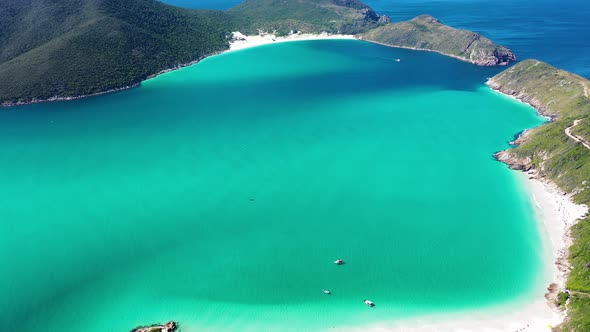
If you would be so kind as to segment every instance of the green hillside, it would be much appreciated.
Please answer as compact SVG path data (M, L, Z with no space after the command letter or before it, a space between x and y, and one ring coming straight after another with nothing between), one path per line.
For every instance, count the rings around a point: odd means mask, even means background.
M197 60L205 56L227 49L229 32L238 30L247 33L255 33L260 29L284 34L291 31L355 33L377 27L383 19L367 6L356 0L249 0L226 12L183 9L167 5L155 0L0 0L0 78L0 105L93 94L134 85L160 71Z
M382 17L376 13L368 6L357 0L246 0L237 6L229 10L229 13L234 15L241 32L248 34L256 34L260 30L267 32L275 31L280 35L287 34L291 31L313 32L318 33L323 31L332 33L355 34L377 27L382 23L388 22L388 17Z
M396 47L400 47L437 52L479 65L488 66L503 65L516 61L516 56L507 48L496 44L477 33L466 30L460 30L445 25L435 18L428 15L421 15L409 21L388 24L360 35L362 39Z
M529 103L539 110L541 114L551 117L553 121L527 132L519 141L520 145L516 148L500 152L497 157L517 169L534 169L543 177L549 178L563 190L573 195L577 203L590 204L590 149L582 144L590 141L590 81L584 78L536 60L526 60L494 76L488 83L493 88ZM590 221L586 217L573 227L572 234L575 240L570 250L570 262L573 268L566 285L572 292L568 306L568 318L560 329L564 331L590 331ZM568 127L574 138L565 134Z
M0 0L0 7L10 9L0 12L0 21L3 25L0 41L0 78L0 102L23 102L39 99L47 99L55 96L64 97L91 94L134 84L159 71L227 48L226 35L230 29L231 21L224 12L182 10L153 0Z

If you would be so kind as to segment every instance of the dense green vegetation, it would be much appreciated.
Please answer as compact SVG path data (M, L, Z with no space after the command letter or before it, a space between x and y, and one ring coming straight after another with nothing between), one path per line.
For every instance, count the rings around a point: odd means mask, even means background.
M516 168L532 168L538 171L540 175L549 178L565 191L572 194L577 203L590 204L590 150L566 135L565 129L573 125L575 120L587 119L590 114L590 81L577 75L553 67L537 60L526 60L506 70L492 78L489 83L492 87L530 103L544 115L552 117L554 121L529 131L518 147L504 152L502 158ZM590 221L586 217L571 229L575 241L570 250L570 261L572 268L566 287L572 292L567 305L569 315L561 330L566 331L590 331ZM574 128L572 132L586 140L590 137L590 121L582 120ZM564 296L560 295L560 302L564 303Z
M0 30L0 78L0 102L14 102L91 94L134 84L154 73L226 48L228 44L226 36L230 28L231 21L224 12L202 11L193 11L177 8L152 0L0 0L0 7L10 9L0 12L0 22L8 28Z
M391 46L434 51L480 65L490 66L507 64L516 60L516 56L507 48L496 44L477 33L465 30L455 29L445 25L435 18L428 15L422 15L408 21L385 25L362 34L360 38Z
M311 32L324 32L350 34L355 34L366 31L388 21L387 17L382 17L377 14L368 6L357 0L316 0L312 1L292 0L246 0L227 12L233 14L241 32L248 34L255 34L260 30L267 32L275 31L280 35L287 34L292 31Z
M183 9L167 5L155 0L0 0L0 62L0 105L93 94L134 85L158 72L197 60L205 56L227 49L231 31L239 30L254 33L260 29L284 34L294 30L305 32L331 32L354 33L378 26L380 17L368 7L357 0L249 0L227 12Z
M575 239L574 243L570 249L570 256L569 260L573 267L566 286L573 291L567 303L568 317L565 323L560 327L559 331L586 331L590 330L590 222L589 218L585 218L577 223L572 229L572 235Z
M92 94L133 85L160 71L196 60L210 54L227 49L229 32L240 29L249 32L262 29L284 33L293 30L308 32L326 31L352 33L375 26L380 18L370 8L355 0L284 0L280 1L264 0L250 0L228 12L181 9L151 0L0 0L0 62L0 103L15 103Z

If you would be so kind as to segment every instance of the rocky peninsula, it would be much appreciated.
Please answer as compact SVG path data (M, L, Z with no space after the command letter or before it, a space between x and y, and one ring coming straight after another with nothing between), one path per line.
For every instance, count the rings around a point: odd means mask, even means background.
M510 49L496 44L478 33L466 30L456 29L445 25L439 20L429 15L421 15L408 21L396 23L390 23L358 35L360 39L374 42L388 46L417 50L432 51L481 66L487 66L506 65L516 61L516 56Z
M530 176L541 179L548 183L557 185L563 196L571 198L575 203L590 205L590 149L587 145L590 135L590 81L582 77L537 60L526 60L492 77L487 83L491 88L531 105L542 115L548 117L548 122L542 126L525 131L515 142L515 148L499 152L495 155L497 159L508 164L511 168L526 171ZM590 241L590 220L585 216L572 225L566 225L566 247L556 263L567 282L561 289L551 286L557 305L567 310L568 316L558 331L583 330L590 327L586 317L590 317L590 252L587 248ZM567 247L568 240L573 240L571 247Z

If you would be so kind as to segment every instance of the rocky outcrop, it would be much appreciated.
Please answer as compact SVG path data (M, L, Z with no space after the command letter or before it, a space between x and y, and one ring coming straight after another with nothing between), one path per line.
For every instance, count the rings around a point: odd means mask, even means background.
M506 164L512 169L516 170L527 171L531 170L533 167L531 158L519 158L511 154L509 150L503 150L493 155L497 160Z
M526 172L531 170L534 168L532 158L528 157L519 157L512 153L511 154L512 150L504 150L494 154L494 157L499 161L504 163L508 165L511 169L524 171ZM518 137L513 141L509 143L514 146L518 146L525 143L530 132L529 130L525 130L518 135Z
M391 18L389 16L385 15L381 15L378 21L378 23L383 23L383 24L387 23L391 23Z
M504 65L512 63L516 61L517 59L516 55L508 49L504 48L498 48L494 50L493 58L495 58L497 62L495 63L499 64Z
M378 15L375 11L370 8L364 8L366 9L361 9L361 13L363 16L365 21L378 22L380 21L380 15Z
M391 19L387 16L382 16L378 14L370 7L362 2L358 0L332 0L332 3L339 6L355 9L362 15L364 21L368 22L389 23Z
M169 322L163 325L159 324L148 326L142 327L138 327L132 330L131 332L174 332L176 331L178 326L177 326L176 322L172 321Z

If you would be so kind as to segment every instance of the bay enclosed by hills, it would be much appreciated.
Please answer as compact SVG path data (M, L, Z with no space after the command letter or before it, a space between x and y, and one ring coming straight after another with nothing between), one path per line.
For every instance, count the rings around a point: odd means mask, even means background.
M517 60L513 52L475 32L450 28L428 14L397 24L358 1L288 1L250 0L227 11L189 11L148 0L83 0L32 10L25 3L2 0L8 4L0 35L0 99L7 105L72 98L134 86L139 88L88 99L8 108L0 114L1 150L0 259L18 273L0 276L0 324L18 331L119 331L154 322L177 321L184 331L211 330L337 330L398 329L426 332L433 329L544 330L561 322L563 315L550 309L542 295L550 282L557 305L569 303L570 317L561 328L584 328L585 281L584 222L573 228L576 239L568 265L565 233L587 209L571 202L586 203L588 80L530 59L498 74L499 69L478 67L433 54L386 48L353 40L321 40L281 43L306 39L364 39L389 46L432 51L483 66L506 65ZM491 87L530 103L554 121L549 124L530 107L491 91L484 83L491 76ZM496 157L530 173L514 173L491 157ZM528 178L543 177L557 182L559 188ZM261 46L203 59L227 50ZM378 305L369 309L361 302L368 297ZM199 64L173 72L167 71L201 60ZM334 258L345 258L346 265L332 265ZM564 276L571 267L573 272L566 286ZM20 22L37 21L29 30ZM551 262L559 258L559 272Z
M330 40L271 45L224 54L145 82L141 88L83 100L19 107L0 113L2 128L2 216L11 223L1 223L2 262L19 269L19 278L4 273L0 279L2 325L21 331L119 331L150 322L176 320L184 330L317 330L387 326L418 317L503 307L518 307L543 291L549 278L543 244L532 205L517 176L491 157L492 152L505 148L513 134L544 122L531 108L496 94L482 84L493 69L474 66L435 54L388 48L352 40ZM378 305L372 310L361 302L367 297ZM332 260L345 257L347 264L335 267ZM520 327L535 322L515 320ZM332 290L332 296L322 294L323 287Z

